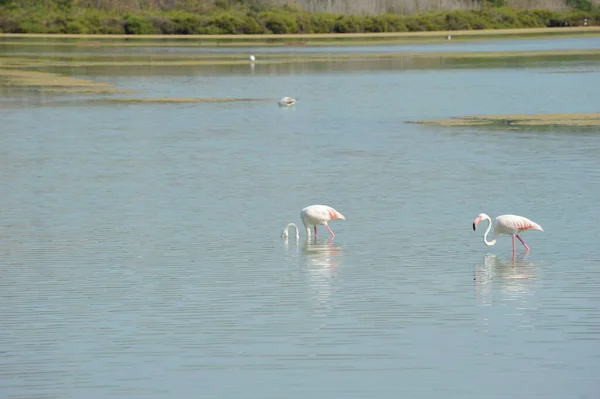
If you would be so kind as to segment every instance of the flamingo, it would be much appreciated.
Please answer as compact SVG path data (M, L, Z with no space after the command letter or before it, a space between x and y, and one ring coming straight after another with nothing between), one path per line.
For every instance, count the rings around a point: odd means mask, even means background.
M329 231L334 238L336 236L328 225L331 220L337 219L346 220L343 215L333 208L325 205L311 205L302 209L300 215L306 231L307 239L311 236L310 226L313 226L314 230L315 238L317 237L317 225L324 225ZM289 228L294 226L296 233L296 237L299 238L299 231L297 226L293 223L289 223L284 229L281 235L283 238L287 238L289 234Z
M291 106L296 104L297 100L296 98L288 97L287 96L282 98L279 101L279 106Z
M482 241L488 246L492 246L495 245L497 236L501 234L510 235L512 236L513 255L516 255L515 236L521 242L527 251L530 249L519 235L519 233L529 230L536 230L543 231L541 226L525 217L511 214L497 216L494 223L494 233L492 241L488 241L487 237L492 227L492 222L490 217L484 213L480 213L473 222L473 230L475 231L477 226L481 221L486 220L489 222Z

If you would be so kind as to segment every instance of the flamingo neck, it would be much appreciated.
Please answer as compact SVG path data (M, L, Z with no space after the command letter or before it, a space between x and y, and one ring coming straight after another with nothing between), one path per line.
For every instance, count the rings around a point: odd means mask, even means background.
M290 223L286 225L286 226L283 230L282 234L280 235L284 238L287 238L289 235L289 228L292 227L296 230L295 231L296 239L299 239L299 230L297 226L293 223Z
M487 240L487 237L492 227L492 222L490 218L488 217L484 219L488 221L488 226L486 230L483 238L483 242L488 246L494 246L496 243L495 233L493 239L490 241Z

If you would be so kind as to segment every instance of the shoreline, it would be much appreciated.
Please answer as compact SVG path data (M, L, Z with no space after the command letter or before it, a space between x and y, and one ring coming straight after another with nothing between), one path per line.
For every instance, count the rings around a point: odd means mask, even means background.
M245 44L254 45L258 42L270 42L270 44L285 44L285 40L304 41L291 44L302 45L311 45L310 41L324 41L333 44L360 40L362 45L369 45L368 40L372 40L374 44L378 44L382 40L389 42L406 40L435 39L446 40L447 35L457 39L509 38L517 38L534 36L543 37L562 36L591 36L600 35L600 26L582 27L525 28L503 29L465 30L450 30L415 32L356 33L326 33L304 34L193 34L186 35L174 34L129 35L125 34L88 34L40 33L0 33L0 39L66 39L87 40L91 39L104 41L117 40L135 41L152 40L160 40L164 41L183 40L189 41L198 40L209 42L229 41L220 45L232 45L241 46Z

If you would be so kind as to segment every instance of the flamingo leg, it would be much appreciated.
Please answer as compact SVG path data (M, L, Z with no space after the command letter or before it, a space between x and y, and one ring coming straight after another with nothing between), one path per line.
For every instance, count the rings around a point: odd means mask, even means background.
M331 233L332 237L335 237L335 235L331 229L327 224L326 227L329 231Z
M529 250L530 249L520 236L517 234L516 236L526 249L527 250ZM513 240L514 242L514 237Z
M317 227L315 224L314 229L314 233L316 239L317 236Z
M513 258L516 253L516 252L515 235L512 235L512 242L513 254Z

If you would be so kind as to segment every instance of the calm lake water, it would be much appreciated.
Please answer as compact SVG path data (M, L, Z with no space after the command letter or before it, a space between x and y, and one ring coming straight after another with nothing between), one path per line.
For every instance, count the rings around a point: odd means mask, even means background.
M404 122L481 114L598 112L600 85L600 61L579 57L541 60L439 60L423 66L402 59L198 67L100 67L62 70L77 76L142 91L143 97L243 97L273 99L253 102L181 104L52 104L49 98L32 92L0 107L1 132L0 161L0 393L3 398L368 398L596 398L600 387L600 212L600 130L555 128L525 131L434 127ZM493 248L482 244L485 223L474 233L470 224L479 213L525 215L545 229L522 234L531 251L512 261L510 237L502 237ZM299 209L312 203L331 205L347 217L331 223L335 240L321 227L317 243L279 237L287 222L300 224ZM541 40L505 42L501 50L531 49ZM295 108L278 108L276 99L288 95L300 98ZM561 46L581 47L579 38L558 40Z

